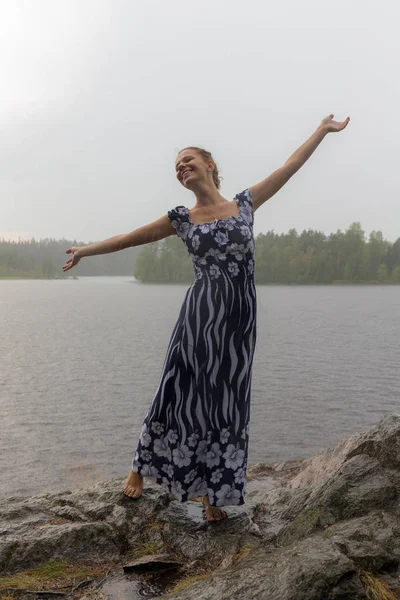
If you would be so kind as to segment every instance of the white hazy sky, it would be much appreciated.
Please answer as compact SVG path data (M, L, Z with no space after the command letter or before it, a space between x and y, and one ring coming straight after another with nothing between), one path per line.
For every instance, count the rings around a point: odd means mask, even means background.
M264 0L37 0L1 0L0 11L0 236L63 237L85 241L102 239L131 230L157 218L177 204L192 206L194 197L175 181L174 162L178 149L188 145L201 145L213 152L224 178L222 193L228 198L265 177L282 163L315 129L322 118L332 112L339 121L350 115L352 120L345 132L329 135L301 171L256 214L256 232L319 229L329 233L359 220L367 232L379 228L391 242L400 236L399 160L400 150L399 6L397 0L335 0L278 0L269 3Z

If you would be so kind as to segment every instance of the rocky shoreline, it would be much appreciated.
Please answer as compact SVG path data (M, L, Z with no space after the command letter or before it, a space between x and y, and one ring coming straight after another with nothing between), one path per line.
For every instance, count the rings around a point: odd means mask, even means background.
M400 598L400 414L387 415L374 427L333 444L326 452L308 459L254 465L248 472L248 490L246 504L240 507L227 507L230 519L209 525L204 519L200 502L180 503L159 486L148 482L141 498L135 502L124 498L121 492L123 480L112 480L72 492L40 494L30 498L10 498L0 503L0 598L55 598L97 600L148 598L235 600L393 600Z

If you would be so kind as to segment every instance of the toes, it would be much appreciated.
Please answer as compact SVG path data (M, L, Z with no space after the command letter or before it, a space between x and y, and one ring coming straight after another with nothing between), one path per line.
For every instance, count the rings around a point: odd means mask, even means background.
M209 522L213 522L220 521L228 517L226 511L218 509L217 511L214 507L210 506L205 507L205 511L206 517Z
M215 514L214 515L214 520L219 521L223 520L227 517L227 513L225 511L221 510L220 510Z
M131 498L136 498L140 497L141 493L141 490L136 489L129 486L126 486L123 491L125 495Z

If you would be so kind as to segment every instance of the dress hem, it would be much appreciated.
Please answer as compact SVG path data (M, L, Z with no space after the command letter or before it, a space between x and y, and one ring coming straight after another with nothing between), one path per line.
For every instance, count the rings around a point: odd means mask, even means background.
M141 468L131 466L133 472L140 475L145 479L147 479L153 483L155 483L165 490L169 494L173 496L177 500L182 503L192 500L196 498L201 498L204 496L195 495L186 497L184 501L182 498L182 495L177 494L168 489L167 485L162 481L155 478L144 475L140 472ZM214 504L209 501L210 506L214 508L222 508L228 506L241 506L245 504L245 500L242 496L237 503L225 503L221 505Z

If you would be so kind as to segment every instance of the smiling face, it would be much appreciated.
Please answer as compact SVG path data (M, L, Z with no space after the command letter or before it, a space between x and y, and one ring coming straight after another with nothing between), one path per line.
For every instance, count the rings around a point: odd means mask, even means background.
M178 155L175 165L177 179L185 188L193 190L197 187L200 182L213 182L213 171L215 167L215 163L211 160L205 160L199 151L191 148L188 148L181 151Z

